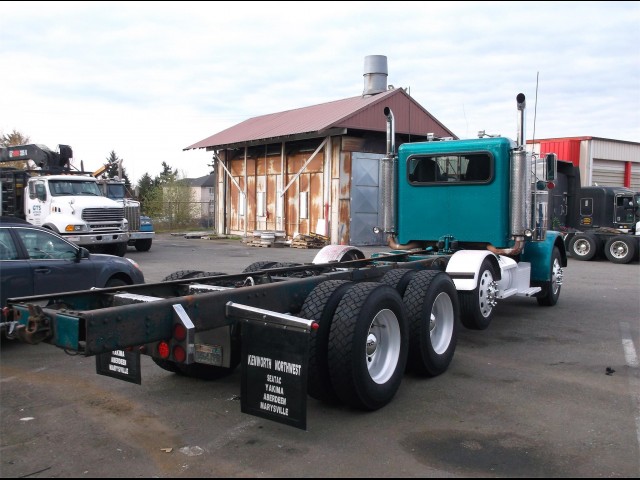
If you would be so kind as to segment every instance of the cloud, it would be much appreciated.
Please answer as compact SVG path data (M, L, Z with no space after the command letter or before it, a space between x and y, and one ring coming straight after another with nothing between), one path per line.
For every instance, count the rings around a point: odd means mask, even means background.
M96 169L113 150L122 159L129 177L135 181L144 174L158 175L163 161L192 178L208 174L211 155L203 151L185 151L181 149L251 117L357 96L363 92L363 68L366 55L386 55L389 67L388 84L406 88L421 105L460 137L474 137L479 130L515 137L516 129L515 97L520 91L527 95L527 138L531 138L535 121L535 138L593 136L633 141L640 139L640 32L640 8L637 2L580 2L523 2L341 2L337 8L333 2L4 2L0 54L4 74L0 78L0 131L18 130L44 145L70 144L87 169Z

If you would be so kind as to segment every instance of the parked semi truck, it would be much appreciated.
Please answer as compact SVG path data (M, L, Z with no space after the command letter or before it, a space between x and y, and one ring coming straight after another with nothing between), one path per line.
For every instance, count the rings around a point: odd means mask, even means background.
M141 205L139 201L128 196L126 186L121 174L115 178L102 178L101 173L106 171L101 168L92 174L97 178L97 183L103 195L117 202L123 206L125 216L128 222L129 230L129 238L128 245L135 247L137 251L150 251L155 233L151 217L141 214Z
M558 162L558 173L557 184L550 199L550 220L563 227L565 245L571 258L587 261L603 257L614 263L625 264L637 259L640 252L640 193L624 187L600 186L581 186L580 173L579 169L569 162Z
M158 366L172 373L211 380L231 373L241 363L241 411L306 430L306 396L369 411L382 408L393 400L407 368L428 378L445 373L454 357L459 328L486 330L502 300L517 296L531 299L545 308L558 303L567 258L560 232L547 230L548 181L555 175L555 156L549 156L541 178L537 175L539 159L524 150L525 96L517 95L519 115L518 140L499 137L401 144L396 153L394 113L386 107L387 153L381 161L384 212L381 225L371 226L386 236L389 248L367 258L357 246L329 245L319 251L312 262L303 264L262 261L248 265L241 274L182 269L167 276L163 282L9 300L3 314L11 335L29 343L47 342L86 356L96 356L97 373L140 384L140 355L149 355Z
M120 256L125 255L129 239L128 226L122 205L102 195L95 179L88 173L71 169L72 149L67 145L58 145L58 151L54 151L43 145L37 144L29 144L9 147L0 147L1 215L25 219L30 223L54 230L69 240L92 251L102 251Z

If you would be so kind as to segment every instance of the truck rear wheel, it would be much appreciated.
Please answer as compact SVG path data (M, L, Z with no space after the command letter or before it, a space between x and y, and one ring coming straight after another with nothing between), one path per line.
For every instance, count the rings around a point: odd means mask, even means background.
M333 317L328 344L328 363L331 383L341 401L349 406L365 410L376 410L389 403L398 390L403 376L408 354L408 326L406 316L406 308L398 292L388 285L371 282L353 284L344 295Z
M428 376L437 376L447 370L453 358L457 342L459 303L457 291L454 283L446 273L438 271L423 270L416 273L411 280L406 289L403 299L406 306L409 325L409 349L408 368L417 373Z
M310 343L308 373L308 393L312 398L329 403L339 403L339 399L332 386L329 373L327 356L329 339L329 334L334 313L345 293L352 286L351 282L344 280L328 280L316 286L305 300L300 313L301 317L310 320L315 320L320 327L316 330L312 330L310 336Z
M144 252L149 251L152 245L152 239L143 239L139 240L136 240L134 245L136 250Z
M161 280L162 282L192 278L203 273L202 271L196 270L181 270L173 273L165 277Z
M173 362L166 360L153 357L151 357L154 363L161 368L172 373L177 373L178 371L177 365Z
M172 373L192 378L203 380L215 380L232 374L240 362L239 349L235 349L238 353L232 358L232 362L229 368L196 363L190 364L180 364L167 360L152 357L152 360L161 368Z
M587 261L592 260L598 254L599 246L599 241L596 236L588 233L576 234L569 242L569 250L571 257L578 260Z
M198 363L186 364L177 364L177 373L181 375L202 380L214 380L225 377L233 373L240 362L240 348L236 347L232 353L231 365L229 368L203 364Z
M391 286L396 289L401 296L403 296L408 285L417 271L412 269L407 269L397 268L399 269L394 269L385 273L380 282Z
M560 295L562 280L562 271L561 256L557 247L554 247L552 253L550 269L550 280L546 282L541 286L542 290L536 296L538 304L542 306L552 306L556 305Z
M494 267L490 261L485 258L481 265L479 273L478 283L474 289L470 291L459 291L460 313L462 323L466 328L476 330L484 330L489 326L493 317L495 303L496 287L495 279L496 275Z
M610 262L620 264L625 264L631 262L634 258L636 254L636 239L628 235L616 235L608 240L605 245L604 251L605 255Z
M267 269L271 267L277 263L278 262L270 261L258 261L251 264L245 268L242 272L243 273L248 273L257 271Z

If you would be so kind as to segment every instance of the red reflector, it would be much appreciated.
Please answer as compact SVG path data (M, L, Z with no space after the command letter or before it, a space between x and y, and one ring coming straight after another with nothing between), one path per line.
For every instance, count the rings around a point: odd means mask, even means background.
M182 341L186 339L187 334L187 330L185 326L181 324L176 324L174 327L173 335L176 340L178 341Z
M314 330L314 331L319 329L319 323L315 322L314 321L311 325L311 329Z
M164 341L161 341L158 345L157 349L158 353L158 354L161 358L166 359L169 357L170 353L170 348L168 343Z
M186 358L186 353L183 347L179 345L176 345L173 349L173 356L175 361L181 363L185 362Z

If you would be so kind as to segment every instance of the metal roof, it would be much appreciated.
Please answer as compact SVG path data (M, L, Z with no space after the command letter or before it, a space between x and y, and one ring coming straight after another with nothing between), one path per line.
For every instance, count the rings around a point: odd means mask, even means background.
M214 177L213 173L205 176L194 178L187 178L185 179L191 187L213 187L215 184Z
M455 136L408 95L403 88L389 90L375 95L353 97L311 106L251 118L185 148L183 150L206 148L210 149L235 148L249 144L262 144L302 138L310 138L332 134L346 133L346 129L354 129L386 132L386 118L383 113L384 106L392 108L396 122L396 133L423 135L431 131L439 136ZM384 101L384 105L377 105Z

